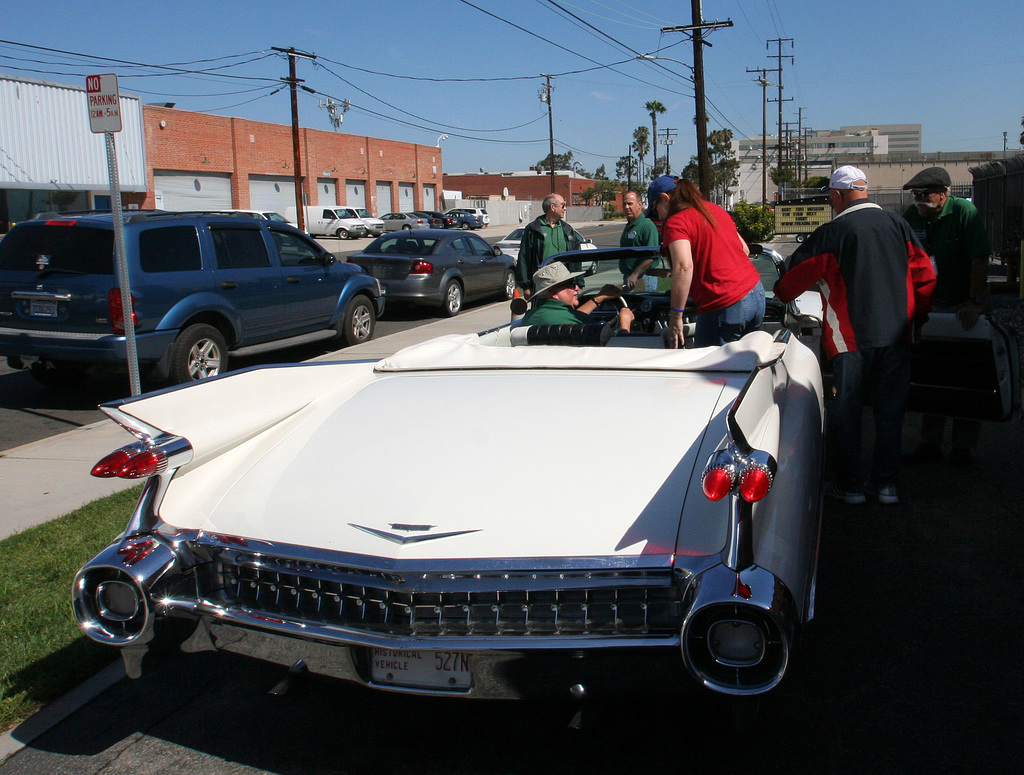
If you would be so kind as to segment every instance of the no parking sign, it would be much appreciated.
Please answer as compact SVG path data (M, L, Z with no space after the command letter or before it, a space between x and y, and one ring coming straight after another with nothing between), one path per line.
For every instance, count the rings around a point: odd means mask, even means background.
M102 74L86 76L86 87L91 131L95 133L120 132L122 128L119 99L119 94L116 74Z

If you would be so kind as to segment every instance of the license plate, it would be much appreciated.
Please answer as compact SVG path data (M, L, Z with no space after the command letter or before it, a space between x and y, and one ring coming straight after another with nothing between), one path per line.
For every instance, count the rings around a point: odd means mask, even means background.
M57 318L57 302L48 300L30 300L30 316L36 317Z
M373 648L371 658L371 678L376 683L415 688L442 690L468 690L472 683L472 672L469 654L450 651L410 651Z

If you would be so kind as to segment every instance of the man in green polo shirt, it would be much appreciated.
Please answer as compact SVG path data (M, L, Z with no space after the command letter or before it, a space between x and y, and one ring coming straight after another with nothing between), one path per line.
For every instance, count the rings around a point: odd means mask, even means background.
M639 194L629 190L623 197L623 203L627 218L627 222L620 237L620 247L657 247L660 243L657 227L644 213ZM619 268L622 273L624 287L632 289L642 277L646 291L652 293L657 290L658 278L644 273L655 264L657 257L648 258L634 257L619 260Z
M941 167L932 167L917 173L902 188L913 191L914 203L903 214L932 259L937 275L933 304L934 312L954 312L965 330L972 329L988 304L987 281L990 247L981 217L971 201L949 195L951 180L947 170ZM906 456L906 462L914 463L935 461L944 457L941 448L946 420L941 416L924 415L922 419L921 440L917 448ZM980 433L980 421L956 418L952 422L952 449L949 460L957 465L967 465L970 461Z
M532 306L522 319L521 325L570 325L594 323L590 315L603 301L621 296L621 290L613 285L606 285L596 294L581 304L578 297L579 287L577 280L584 272L571 272L562 262L554 261L537 270L533 276L534 291L531 298ZM623 307L619 312L619 330L628 332L634 316L628 308Z

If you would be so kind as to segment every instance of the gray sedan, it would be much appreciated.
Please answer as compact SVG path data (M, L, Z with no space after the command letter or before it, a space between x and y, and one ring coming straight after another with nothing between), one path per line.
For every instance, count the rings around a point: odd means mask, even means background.
M385 226L385 232L391 232L403 229L407 230L416 229L423 229L430 228L431 225L428 218L409 212L394 212L386 214L380 217Z
M427 305L439 305L444 316L452 317L458 314L465 300L491 296L512 299L515 290L514 263L513 259L474 234L441 230L413 230L383 235L347 260L362 267L385 286L388 299Z

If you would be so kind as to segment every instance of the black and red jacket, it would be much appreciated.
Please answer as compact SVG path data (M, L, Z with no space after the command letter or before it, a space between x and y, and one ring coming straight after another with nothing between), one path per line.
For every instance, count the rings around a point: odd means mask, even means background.
M911 340L915 321L923 320L930 310L936 277L930 260L906 220L865 199L846 208L831 221L815 230L787 261L788 270L775 287L775 297L786 303L817 285L822 297L824 312L824 347L830 359L840 353L865 348L884 347Z

